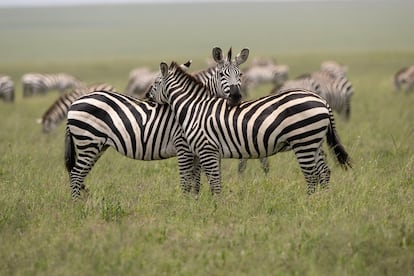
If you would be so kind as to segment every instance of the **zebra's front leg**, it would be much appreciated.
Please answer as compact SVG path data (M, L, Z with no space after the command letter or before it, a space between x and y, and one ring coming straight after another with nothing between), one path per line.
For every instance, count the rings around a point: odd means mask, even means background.
M180 183L182 191L184 194L188 194L191 190L191 188L197 186L196 182L196 178L197 178L194 174L194 156L189 152L188 151L184 152L177 151L177 155L178 163L180 178Z
M217 152L210 153L212 152L205 154L207 153L200 154L200 160L201 168L205 171L207 179L209 183L211 193L214 195L214 194L219 195L221 194L221 172L220 161L221 161L219 156Z

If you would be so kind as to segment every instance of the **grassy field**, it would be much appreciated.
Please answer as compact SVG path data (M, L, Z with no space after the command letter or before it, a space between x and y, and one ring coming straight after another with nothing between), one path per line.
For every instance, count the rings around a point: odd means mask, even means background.
M290 4L225 6L221 5L219 16L209 25L207 14L215 8L205 4L202 15L195 12L196 6L157 6L105 7L0 10L0 72L11 75L16 83L17 100L14 104L0 103L0 275L254 275L412 275L414 271L414 116L413 112L414 94L395 93L391 82L394 72L414 61L414 39L404 23L413 23L414 19L408 15L413 3L399 2L394 6L380 1L373 11L367 2L355 9L355 4L304 4L305 10L298 10L299 3ZM260 55L276 57L278 61L290 65L291 77L317 69L322 60L335 59L349 66L349 76L355 90L350 123L337 118L337 127L343 143L353 159L353 170L342 171L330 154L328 160L332 173L330 189L308 197L304 180L292 152L275 155L270 158L271 173L265 176L256 160L250 160L244 176L237 176L237 160L223 160L223 193L221 198L213 198L209 193L204 177L200 200L183 197L180 192L176 159L148 162L129 160L110 149L104 154L87 178L86 184L91 192L87 200L75 203L70 199L69 181L63 162L64 124L47 136L35 122L58 96L56 92L28 99L22 99L20 76L29 71L51 72L64 71L74 74L89 83L101 81L109 82L121 91L125 88L129 69L142 64L157 67L160 61L194 59L194 69L202 68L214 45L226 48L232 44L237 52L243 47L250 47L252 56ZM254 15L254 25L232 23L225 29L221 28L222 17L229 12ZM276 23L291 18L290 25L279 31L277 25L268 25L274 11ZM166 39L175 26L188 26L188 31ZM271 87L264 86L252 93L251 98L265 95ZM276 30L269 40L266 33L255 31L260 27ZM131 24L150 21L140 30L141 37ZM338 18L331 25L321 18L319 12L331 19ZM197 27L211 36L194 36ZM313 23L306 11L318 10ZM353 17L348 26L346 18L352 11ZM206 20L204 25L197 21L197 15ZM314 27L311 31L300 30L303 26ZM295 19L296 11L302 16L300 20ZM212 37L217 27L217 38ZM189 17L183 15L192 10Z

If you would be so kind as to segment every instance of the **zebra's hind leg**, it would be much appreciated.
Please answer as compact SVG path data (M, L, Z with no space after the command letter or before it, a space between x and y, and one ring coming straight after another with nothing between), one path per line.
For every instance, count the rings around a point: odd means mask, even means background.
M327 167L325 156L326 156L322 149L321 149L319 153L319 157L316 164L318 179L319 185L320 183L321 188L326 189L330 188L329 187L330 175L331 172L328 166Z
M260 158L259 160L261 164L261 166L263 170L266 175L269 173L269 162L268 158Z
M88 151L87 150L88 154L80 152L78 154L78 158L76 161L75 165L72 169L69 175L70 177L70 185L72 197L75 200L81 198L81 191L85 192L87 197L89 190L85 185L84 181L86 177L96 162L100 157L106 149L108 147L103 147L96 155L93 150ZM90 154L93 152L94 154Z

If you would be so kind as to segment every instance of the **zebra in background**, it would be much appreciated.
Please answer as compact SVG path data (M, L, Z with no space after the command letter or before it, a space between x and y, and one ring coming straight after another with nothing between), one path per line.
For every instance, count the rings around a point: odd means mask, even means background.
M405 67L401 69L395 73L394 78L394 84L396 91L401 91L399 90L403 89L407 92L411 91L414 87L414 66L408 66L410 67Z
M313 92L317 93L326 100L334 111L335 111L345 119L349 121L351 109L351 99L353 95L353 88L351 82L345 77L339 77L333 78L331 73L324 71L313 72L310 76L304 78L311 78L319 85L319 89L317 89Z
M183 192L190 192L192 187L199 187L200 177L200 167L197 160L185 141L181 128L176 122L170 108L166 105L162 105L149 101L145 101L129 96L106 91L100 91L85 95L75 101L69 108L65 142L65 161L67 170L69 173L72 198L79 198L81 190L86 190L84 180L95 163L108 147L112 147L120 153L128 157L138 160L158 160L178 156L178 165L180 169L180 181ZM230 95L231 86L223 82L226 78L229 63L222 61L219 54L220 49L215 50L218 68L210 78L217 80L207 82L213 87L224 85L221 89L210 89L214 91L219 91L223 95ZM190 66L190 62L181 65L185 69ZM211 95L215 98L219 95Z
M347 71L348 71L348 67L344 65L337 63L339 62L328 60L330 61L325 61L321 63L320 67L320 71L326 72L330 74L332 78L335 78L346 77Z
M288 78L289 70L289 66L282 64L276 64L272 61L264 60L258 60L251 64L249 68L244 71L242 85L242 92L245 98L249 95L249 91L262 84L269 83L276 87L280 87Z
M134 69L130 72L128 84L126 88L126 94L130 95L135 96L141 99L145 98L145 94L150 86L152 84L158 73L158 71L151 71L149 68L145 67L141 67L143 68L138 68Z
M275 87L271 90L271 94L274 94L282 92L285 90L292 89L305 89L317 93L315 94L320 94L321 92L319 83L317 82L312 78L311 78L309 74L308 77L303 77L303 76L296 79L286 81L279 89L279 87Z
M184 71L174 62L169 66L163 61L160 65L161 76L156 79L149 93L150 97L156 102L170 106L175 118L182 129L191 149L198 158L210 184L210 189L213 194L221 194L221 181L220 162L221 158L259 158L273 155L279 152L293 150L297 158L307 183L307 194L315 193L317 183L326 188L329 182L330 171L325 161L325 156L322 150L322 144L325 137L340 164L346 169L350 164L349 156L340 142L336 129L332 112L326 101L315 94L301 89L291 90L238 104L229 102L223 99L215 99L210 96L205 86Z
M31 73L27 73L22 76L23 92L23 96L27 97L39 94L44 94L50 90L57 90L63 93L67 89L74 88L72 89L81 88L85 85L79 80L73 76L65 73L49 74Z
M6 102L13 102L14 100L14 84L12 80L9 76L4 75L0 75L0 99L2 99Z
M101 83L99 84L95 84L88 87L80 88L74 90L61 95L47 110L43 115L42 118L38 119L37 122L42 125L42 129L44 133L49 133L58 126L60 122L64 120L67 116L68 111L71 104L78 98L83 95L96 91L108 91L117 92L112 85L105 83Z

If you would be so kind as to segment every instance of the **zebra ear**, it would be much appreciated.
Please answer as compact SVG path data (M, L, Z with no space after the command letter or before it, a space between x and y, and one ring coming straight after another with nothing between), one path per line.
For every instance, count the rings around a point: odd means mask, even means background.
M160 70L163 77L166 77L168 73L168 66L165 62L161 62L160 65Z
M185 63L181 65L180 64L181 69L185 70L183 71L188 71L188 70L190 67L192 63L192 60L190 60Z
M243 48L241 52L236 56L235 60L237 65L239 65L245 62L247 59L249 55L249 49L247 48Z
M217 47L214 47L212 51L212 55L214 60L218 63L222 63L223 61L223 56L221 48Z

